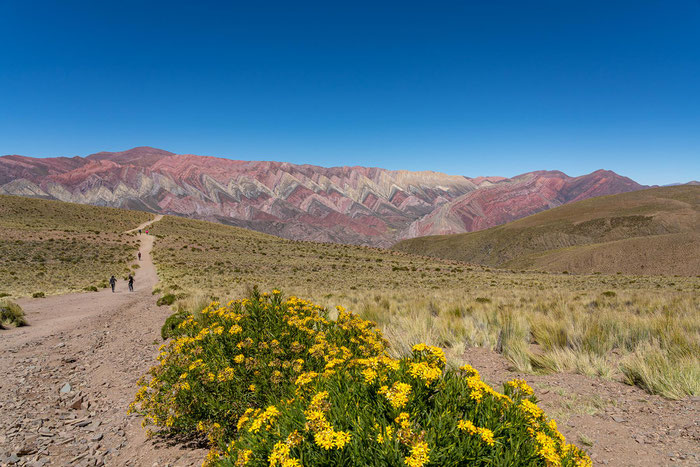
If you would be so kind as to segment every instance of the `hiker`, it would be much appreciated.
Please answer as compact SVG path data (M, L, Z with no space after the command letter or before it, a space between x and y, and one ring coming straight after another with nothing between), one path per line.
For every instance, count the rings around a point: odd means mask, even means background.
M138 260L141 261L141 253L139 250L138 255Z
M114 294L115 290L116 282L117 282L115 277L113 274L109 280L109 285L110 283L112 291Z
M134 279L132 275L129 275L128 280L128 287L130 292L133 292L133 289Z
M138 230L139 235L143 232L141 231L143 230L139 229Z
M146 229L145 234L148 235L149 231L150 230Z

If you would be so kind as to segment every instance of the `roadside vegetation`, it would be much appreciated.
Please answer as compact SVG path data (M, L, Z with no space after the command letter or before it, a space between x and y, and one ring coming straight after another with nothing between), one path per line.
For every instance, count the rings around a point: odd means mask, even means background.
M28 296L40 296L102 288L111 274L119 276L127 275L139 243L133 235L122 233L152 218L150 214L143 212L10 196L0 196L0 293L14 298Z
M423 342L445 349L449 366L461 367L467 347L478 346L495 350L506 356L517 370L536 372L572 372L624 381L673 399L700 393L700 277L549 273L492 269L458 262L366 247L291 241L238 228L168 216L157 224L154 256L164 293L176 296L175 308L182 310L200 309L208 300L243 294L255 284L269 290L277 284L295 296L303 296L332 309L335 304L357 311L362 317L375 321L391 342L390 354L397 358L409 355L414 344Z
M17 327L24 326L28 324L22 309L19 305L6 299L0 299L0 329L5 329L9 327Z
M538 406L532 390L523 380L509 381L499 393L482 381L477 371L467 364L458 370L447 368L443 349L418 343L404 358L396 359L387 355L387 342L374 324L338 307L334 320L324 308L294 297L284 300L279 290L261 294L255 289L248 297L222 305L215 301L197 314L184 317L172 331L174 338L162 346L158 364L144 377L131 409L143 414L145 424L176 434L207 434L212 448L204 464L228 466L399 465L473 465L592 466L587 454L566 441L555 425Z

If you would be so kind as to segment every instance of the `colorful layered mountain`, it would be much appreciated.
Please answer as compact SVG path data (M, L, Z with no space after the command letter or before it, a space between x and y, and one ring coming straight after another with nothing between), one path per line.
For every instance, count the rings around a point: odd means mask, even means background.
M433 172L394 171L367 167L324 167L265 161L245 161L193 155L182 155L147 147L140 147L122 152L103 152L84 157L35 158L13 155L0 157L0 193L54 199L78 203L131 208L221 222L293 239L387 246L398 240L423 235L466 232L487 228L570 202L597 196L638 190L644 187L631 180L609 171L599 171L580 177L570 177L558 171L532 172L511 178L497 177L466 177Z

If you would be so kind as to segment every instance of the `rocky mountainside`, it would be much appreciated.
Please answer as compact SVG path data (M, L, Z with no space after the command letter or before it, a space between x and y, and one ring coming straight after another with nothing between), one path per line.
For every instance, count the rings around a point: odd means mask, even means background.
M387 246L399 239L425 235L467 232L491 227L570 202L597 196L638 190L644 187L629 179L608 171L598 171L579 177L570 177L559 171L538 171L511 178L495 177L470 178L433 172L392 171L378 168L356 167L323 167L264 161L243 161L192 155L179 155L147 146L120 152L103 152L84 157L35 158L13 155L0 157L0 193L54 199L78 203L132 208L222 222L294 239Z

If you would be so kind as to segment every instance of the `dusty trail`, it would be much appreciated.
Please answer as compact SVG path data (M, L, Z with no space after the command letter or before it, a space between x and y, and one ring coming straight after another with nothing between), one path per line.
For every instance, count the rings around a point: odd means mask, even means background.
M150 254L154 241L154 236L140 234L142 257L135 278L135 291L129 294L126 282L120 280L115 294L109 288L96 293L78 293L39 299L24 299L19 301L31 326L4 331L0 335L0 367L4 371L0 383L0 465L12 464L37 466L46 465L197 465L204 456L201 450L185 449L175 446L157 446L146 439L138 417L125 415L134 393L137 379L152 365L160 342L160 327L170 311L167 307L157 307L151 291L158 279ZM143 229L163 217L158 216L131 231Z

